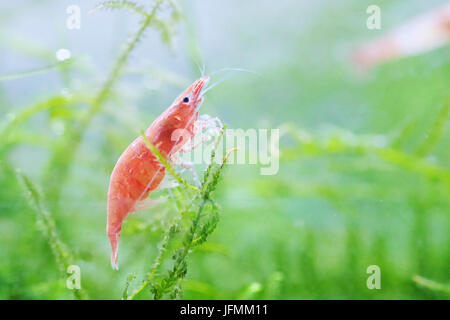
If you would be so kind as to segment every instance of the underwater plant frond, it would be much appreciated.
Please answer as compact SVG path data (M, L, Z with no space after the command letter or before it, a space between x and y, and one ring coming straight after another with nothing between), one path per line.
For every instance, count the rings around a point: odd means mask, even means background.
M418 147L415 154L419 157L426 157L432 150L436 144L437 144L444 133L445 125L448 120L450 113L450 96L449 96L440 110L433 125L429 130L427 137Z
M131 1L122 0L120 1L107 1L99 3L96 7L89 11L89 13L92 13L98 10L103 9L128 9L133 11L144 16L148 16L149 15L146 11L144 7L136 3Z
M215 163L214 159L216 155L214 148L211 154L211 161L204 173L201 186L195 195L193 200L184 199L184 203L177 203L177 208L180 208L180 216L174 219L165 233L159 247L157 255L151 269L145 277L140 287L134 291L134 293L126 297L131 300L134 299L146 288L149 286L154 299L157 300L167 297L174 299L180 298L182 294L182 283L187 273L188 264L187 259L194 248L206 242L208 238L216 228L220 218L218 204L213 200L212 195L220 178L220 176L226 162L226 156L221 164ZM161 270L164 261L168 260L168 257L172 257L172 266L165 272ZM220 135L216 141L216 146L222 137L224 130L222 130Z
M27 195L28 201L30 205L37 212L37 219L44 235L46 237L61 273L64 278L67 276L66 271L69 266L73 264L74 259L67 246L60 238L57 232L55 222L51 214L46 207L40 191L37 186L33 183L29 177L20 170L16 170L16 175L24 190ZM87 299L86 293L81 289L74 289L73 292L76 299Z
M123 71L132 52L145 35L145 31L149 28L157 12L164 0L156 0L150 13L142 20L139 28L124 47L112 67L108 77L88 108L81 118L79 123L68 126L67 132L61 140L57 142L50 158L45 175L44 183L48 186L46 192L46 197L53 204L58 203L60 196L61 187L66 180L69 170L70 165L75 155L82 140L84 132L88 129L92 120L103 108L106 102L109 98L114 87L117 83ZM53 179L56 175L59 179Z
M0 75L0 81L4 81L18 79L35 75L66 67L67 67L70 62L71 64L71 59L69 60L60 62L43 67L25 71L12 73L8 74Z
M189 184L177 173L170 163L159 151L148 139L145 134L145 133L142 129L141 131L141 135L146 145L152 152L162 164L166 169L173 177L179 183L194 190L198 190L197 189L196 187Z

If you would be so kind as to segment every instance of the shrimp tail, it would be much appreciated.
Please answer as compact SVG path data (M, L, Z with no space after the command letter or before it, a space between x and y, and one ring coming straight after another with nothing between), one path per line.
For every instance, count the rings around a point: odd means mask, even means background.
M116 233L112 233L108 234L108 235L110 242L112 251L111 252L111 265L113 270L117 270L119 269L118 260L118 253L119 243L120 233L118 232Z

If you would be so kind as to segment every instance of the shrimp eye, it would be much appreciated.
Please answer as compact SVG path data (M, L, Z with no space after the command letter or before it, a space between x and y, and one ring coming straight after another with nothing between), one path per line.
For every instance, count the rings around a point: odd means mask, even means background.
M188 103L189 101L189 97L185 97L183 100L184 103Z

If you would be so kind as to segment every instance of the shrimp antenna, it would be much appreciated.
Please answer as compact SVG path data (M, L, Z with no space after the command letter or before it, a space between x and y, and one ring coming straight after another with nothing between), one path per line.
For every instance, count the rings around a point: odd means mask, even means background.
M227 76L226 76L221 79L210 85L202 91L202 96L207 92L219 84L225 81L226 80L228 80L231 76L229 75Z
M205 60L200 52L197 52L199 53L195 56L197 57L193 57L192 60L196 65L201 75L201 77L204 77L206 68L205 64Z
M204 77L206 68L204 61L202 64L201 75L203 77Z
M262 77L262 75L254 71L248 69L240 68L233 68L229 67L227 68L223 68L211 73L210 76L223 72L229 71L233 71L244 72L251 73L260 77Z
M262 77L260 74L251 70L244 69L240 68L223 68L211 73L210 76L223 72L229 71L233 71L246 72L254 74L260 77ZM224 76L223 78L208 86L202 91L202 97L210 90L221 83L229 79L233 74L229 73L229 74ZM198 111L200 108L201 104L200 104L197 109Z
M260 74L254 71L246 69L238 68L223 68L211 73L210 76L223 72L232 71L245 72L254 74L260 77L262 77ZM202 95L203 95L208 91L215 87L217 85L229 79L232 75L233 74L228 74L221 79L214 83L210 85L206 88L204 89Z
M200 63L197 61L195 61L195 63L199 72L201 75L201 77L203 77L205 72L205 66L203 62L200 66Z
M223 72L229 71L233 71L246 72L254 74L260 77L262 77L261 75L254 71L240 68L223 68L211 73L210 76ZM214 83L210 85L206 88L204 89L202 95L206 94L205 93L224 81L229 79L232 75L233 74L228 74L221 79Z

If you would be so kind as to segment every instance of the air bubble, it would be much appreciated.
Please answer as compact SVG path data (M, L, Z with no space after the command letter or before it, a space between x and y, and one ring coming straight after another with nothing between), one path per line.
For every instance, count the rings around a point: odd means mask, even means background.
M62 48L56 52L56 57L58 61L63 61L67 60L71 58L71 53L68 49Z

